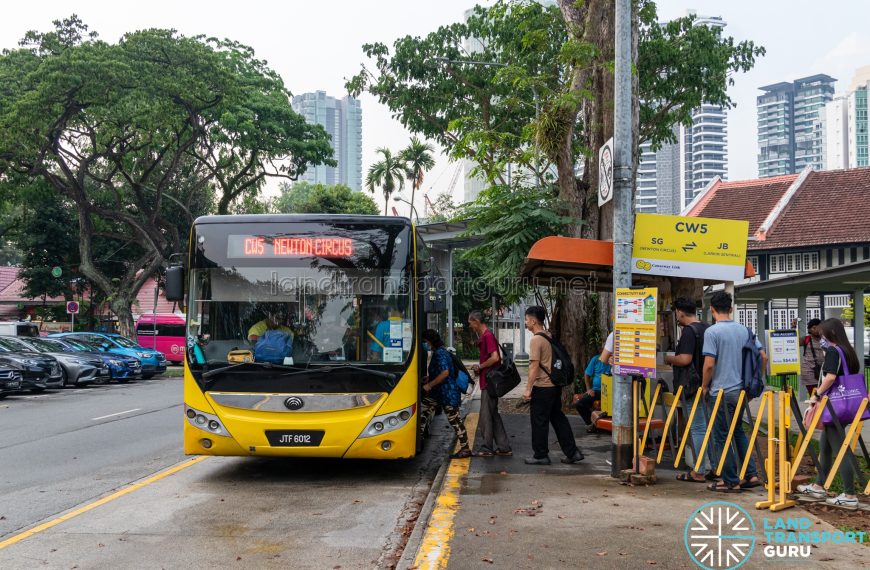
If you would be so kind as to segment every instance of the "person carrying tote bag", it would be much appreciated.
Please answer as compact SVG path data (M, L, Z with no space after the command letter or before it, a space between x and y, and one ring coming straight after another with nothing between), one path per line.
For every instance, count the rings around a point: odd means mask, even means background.
M828 319L820 323L821 343L825 350L825 357L817 390L810 403L815 407L822 396L828 396L831 406L814 412L822 414L821 420L823 427L819 443L819 467L816 482L809 485L798 485L798 492L817 498L826 498L827 504L853 509L859 508L855 490L855 474L849 461L841 463L840 473L845 491L838 496L828 498L823 485L833 464L834 459L843 444L844 432L837 428L830 410L832 408L843 429L853 422L863 399L868 397L864 376L859 373L860 365L856 352L849 342L841 321L837 319ZM860 420L870 419L870 411L865 410Z

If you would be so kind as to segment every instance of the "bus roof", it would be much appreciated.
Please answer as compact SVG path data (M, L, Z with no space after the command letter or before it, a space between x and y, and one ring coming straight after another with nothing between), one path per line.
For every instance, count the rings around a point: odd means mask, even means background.
M157 324L184 324L185 322L184 317L171 313L158 313L156 316L156 320ZM138 323L154 323L154 315L146 313L141 315L137 322Z
M404 225L411 225L411 220L405 217L385 216L332 214L319 213L315 214L254 214L232 215L216 215L200 216L195 220L195 224L257 223L271 223L314 222L354 222L375 224Z

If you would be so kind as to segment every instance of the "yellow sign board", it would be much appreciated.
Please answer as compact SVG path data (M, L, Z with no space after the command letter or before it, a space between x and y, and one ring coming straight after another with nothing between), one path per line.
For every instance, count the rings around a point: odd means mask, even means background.
M632 258L632 273L730 281L736 281L744 279L744 273L749 225L747 221L648 214L636 214Z
M800 374L800 359L798 335L797 330L775 330L773 331L768 331L767 340L767 344L769 357L770 375L777 375Z

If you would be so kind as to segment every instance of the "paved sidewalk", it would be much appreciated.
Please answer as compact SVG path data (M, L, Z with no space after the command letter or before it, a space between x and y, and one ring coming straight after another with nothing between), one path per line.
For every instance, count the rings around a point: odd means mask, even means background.
M713 501L728 501L745 508L754 523L755 551L742 568L858 568L870 565L870 547L858 544L823 544L812 548L809 560L765 557L765 524L773 526L779 516L790 518L807 517L810 531L833 531L837 530L798 507L777 514L754 509L754 503L766 496L763 488L736 494L713 493L701 485L674 481L675 471L658 469L659 484L648 487L628 487L609 477L610 434L587 435L579 417L569 416L586 460L577 466L560 464L562 456L551 430L551 467L524 466L523 459L531 451L528 416L524 414L503 414L515 456L452 460L427 531L430 552L417 558L417 568L446 568L460 570L483 568L697 568L683 544L687 521L700 506Z

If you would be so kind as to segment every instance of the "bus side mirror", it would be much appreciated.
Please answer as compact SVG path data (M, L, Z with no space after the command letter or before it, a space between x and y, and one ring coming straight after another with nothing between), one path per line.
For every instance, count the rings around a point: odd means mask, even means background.
M423 307L425 313L438 313L446 310L446 281L441 275L426 275L423 280L424 287L423 296Z
M168 301L179 302L184 301L184 270L183 266L173 266L166 269L165 290L165 296Z

